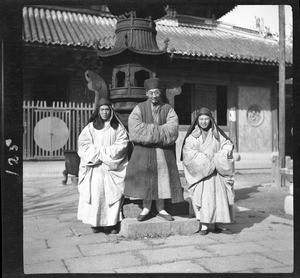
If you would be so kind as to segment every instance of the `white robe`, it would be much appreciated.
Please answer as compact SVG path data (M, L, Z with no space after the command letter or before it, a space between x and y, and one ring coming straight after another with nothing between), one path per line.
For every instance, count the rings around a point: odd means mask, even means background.
M127 155L128 137L124 127L119 124L118 128L115 130L111 127L109 122L105 122L104 128L100 130L94 129L93 123L89 123L82 131L78 139L78 154L81 158L79 170L79 176L78 189L80 194L79 199L77 218L84 223L94 226L112 226L122 219L120 211L124 189L124 181L128 160Z
M234 191L233 186L234 180L233 176L234 172L234 163L233 158L228 158L227 154L232 152L233 146L231 142L225 138L219 133L220 141L217 140L210 129L205 140L203 140L203 136L200 131L197 125L195 129L187 138L183 150L183 159L184 171L187 181L190 186L188 190L191 197L197 219L204 223L229 223L233 221L233 210L232 206L234 202Z

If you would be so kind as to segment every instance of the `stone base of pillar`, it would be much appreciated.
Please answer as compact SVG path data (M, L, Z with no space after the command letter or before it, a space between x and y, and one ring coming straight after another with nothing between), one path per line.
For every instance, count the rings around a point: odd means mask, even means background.
M288 195L285 199L284 205L284 209L286 214L294 216L293 215L293 183L291 183L289 187L290 187L290 195Z

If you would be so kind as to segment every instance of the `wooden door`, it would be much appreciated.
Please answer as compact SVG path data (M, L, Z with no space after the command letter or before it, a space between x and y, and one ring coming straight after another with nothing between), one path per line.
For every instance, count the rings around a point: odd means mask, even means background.
M270 152L272 148L272 124L271 117L270 88L264 87L252 87L240 86L238 92L238 136L239 152L251 152L255 151L260 152Z
M193 96L193 100L192 117L192 121L194 120L196 115L200 109L200 108L205 107L209 108L212 112L214 117L216 116L216 107L217 109L216 100L216 87L215 85L205 84L195 84L195 88Z

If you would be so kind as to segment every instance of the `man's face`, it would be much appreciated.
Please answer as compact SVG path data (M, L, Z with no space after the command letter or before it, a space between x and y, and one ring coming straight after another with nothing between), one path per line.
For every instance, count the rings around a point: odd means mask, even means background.
M148 99L150 99L150 100L153 104L157 104L158 103L160 99L161 93L159 89L152 89L148 91L147 90L146 96L147 94Z
M209 116L205 115L200 115L198 119L198 122L201 128L205 129L209 126L210 122L211 121Z
M111 112L111 111L109 107L109 106L106 105L102 105L99 109L99 114L101 118L105 121L109 119Z

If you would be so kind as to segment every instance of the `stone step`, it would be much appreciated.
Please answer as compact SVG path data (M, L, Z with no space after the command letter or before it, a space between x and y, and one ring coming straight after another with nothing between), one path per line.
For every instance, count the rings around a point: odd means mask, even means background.
M125 218L121 223L120 235L130 238L155 237L159 236L164 237L172 235L190 235L196 233L199 229L199 223L196 218L192 218L188 215L186 216L174 216L175 221L168 221L161 219L158 217L154 217L145 221L140 222L135 219L137 218Z

